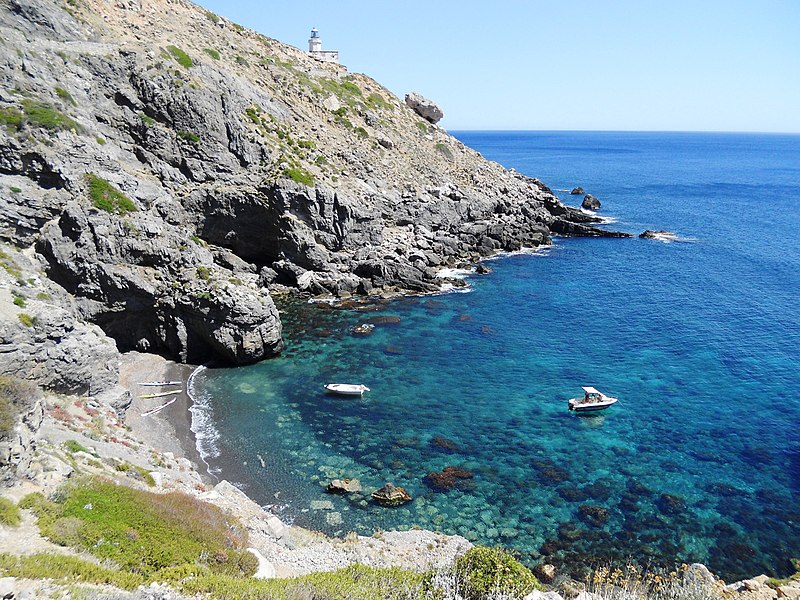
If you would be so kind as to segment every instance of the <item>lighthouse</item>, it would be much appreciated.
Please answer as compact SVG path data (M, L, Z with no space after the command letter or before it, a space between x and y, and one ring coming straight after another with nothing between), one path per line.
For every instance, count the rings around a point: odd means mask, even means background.
M316 28L312 28L310 37L308 41L309 47L309 55L314 58L323 62L329 62L338 64L339 60L339 56L338 51L322 50L322 41L319 35L318 29Z

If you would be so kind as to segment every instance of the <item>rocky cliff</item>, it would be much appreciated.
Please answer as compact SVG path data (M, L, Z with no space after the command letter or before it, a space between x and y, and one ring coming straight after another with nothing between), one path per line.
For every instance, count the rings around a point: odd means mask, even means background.
M473 262L494 252L549 243L550 234L609 235L589 224L595 219L561 204L545 185L488 161L415 112L373 80L337 65L317 62L300 51L179 0L0 0L0 238L11 252L33 248L31 260L57 289L31 303L33 323L5 323L4 339L25 333L30 337L68 339L93 323L116 342L117 348L161 352L182 361L201 361L214 356L233 363L253 362L281 351L281 324L270 292L289 289L334 296L436 290L440 268ZM12 293L30 297L25 281L11 276ZM0 370L33 377L24 367L10 367L5 360ZM60 387L79 389L90 384L86 378Z

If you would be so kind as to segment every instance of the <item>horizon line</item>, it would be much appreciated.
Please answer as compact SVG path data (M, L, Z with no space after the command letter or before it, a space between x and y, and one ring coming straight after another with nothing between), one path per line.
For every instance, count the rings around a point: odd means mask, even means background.
M688 133L707 134L728 134L751 135L800 135L800 131L760 131L738 130L657 130L633 129L629 130L619 129L486 129L442 128L449 132L459 131L480 133L481 132L505 132L509 133L520 132L568 133L667 133L684 134Z

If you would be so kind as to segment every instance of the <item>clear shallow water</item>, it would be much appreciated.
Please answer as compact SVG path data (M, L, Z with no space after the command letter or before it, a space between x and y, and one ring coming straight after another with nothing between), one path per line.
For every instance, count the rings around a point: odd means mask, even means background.
M492 262L492 275L471 278L472 293L397 300L362 312L298 304L283 306L287 351L283 357L246 368L204 370L194 378L197 430L219 436L200 439L210 467L297 523L331 533L419 527L464 535L475 542L514 547L530 562L546 561L573 565L631 558L645 562L702 561L727 578L789 572L788 557L800 556L800 406L797 359L800 352L800 247L800 136L706 134L462 132L455 135L491 159L543 180L556 191L580 185L603 201L602 215L616 218L612 227L637 234L646 228L669 229L688 241L673 243L644 240L559 239L546 253L506 257ZM579 385L593 385L621 399L616 406L595 417L568 413L566 399L579 393ZM404 507L386 510L369 502L369 493L387 481L404 486L416 499ZM464 468L474 474L446 492L432 488L424 477L448 466ZM361 401L323 395L323 382L363 382L373 389ZM328 496L323 487L333 477L357 477L365 487L364 495ZM399 324L377 324L371 337L353 337L351 327L383 314L399 317ZM558 192L568 204L581 198Z

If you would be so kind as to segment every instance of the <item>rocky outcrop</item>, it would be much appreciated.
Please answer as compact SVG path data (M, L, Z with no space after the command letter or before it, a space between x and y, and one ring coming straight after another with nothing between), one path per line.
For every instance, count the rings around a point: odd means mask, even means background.
M673 241L677 239L677 234L674 232L663 230L646 230L637 236L642 239L653 239L663 241Z
M581 195L585 194L585 190L581 187L577 187L573 188L570 192L571 195Z
M303 52L247 30L216 26L199 7L181 0L115 3L87 0L65 11L56 0L34 0L0 9L2 88L0 106L6 127L0 127L0 239L20 248L34 246L50 277L64 292L54 296L75 320L96 324L123 349L161 352L181 361L200 362L213 357L241 365L281 351L281 323L269 293L291 290L310 295L340 296L438 291L445 282L436 275L444 267L466 267L493 253L549 244L551 235L612 235L581 211L564 206L543 183L489 162L438 127L426 126L420 116L435 124L443 114L432 102L409 95L412 109L374 81L310 59Z
M441 108L432 101L414 92L405 95L405 103L421 117L434 124L438 123L443 118L444 114Z
M327 493L336 493L340 494L347 493L354 493L362 491L362 487L358 479L333 479L326 488Z
M601 203L596 197L591 194L586 194L581 204L582 208L590 210L599 210L601 207Z

